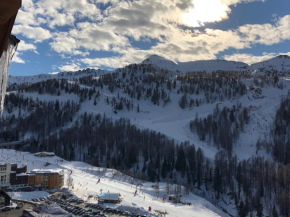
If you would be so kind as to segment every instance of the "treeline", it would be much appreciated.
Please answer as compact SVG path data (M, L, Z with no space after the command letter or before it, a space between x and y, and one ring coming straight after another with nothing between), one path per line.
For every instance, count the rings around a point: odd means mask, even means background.
M188 73L184 75L177 76L177 80L181 82L180 88L179 88L177 93L182 93L185 95L194 95L198 96L198 95L202 94L202 98L204 98L203 103L213 103L217 101L231 100L231 99L243 96L247 93L247 89L245 84L240 80L246 77L244 73L216 71L218 72L208 73L204 72L196 73ZM180 105L183 109L183 105L187 105L184 107L193 107L197 104L197 108L201 104L200 102L195 104L196 99L191 99L184 98L184 102Z
M0 119L0 142L6 142L22 140L25 137L30 136L35 139L39 140L43 140L50 135L61 128L65 127L69 123L73 122L75 117L78 112L80 108L80 104L78 104L73 101L59 102L58 100L54 101L44 101L34 100L30 98L23 98L23 96L18 96L11 94L5 99L7 100L6 107L8 107L8 113L9 110L14 111L9 115L3 115Z
M267 216L275 217L282 216L289 216L290 214L290 165L277 164L270 160L260 157L253 157L249 159L238 162L236 157L230 157L227 153L222 151L216 154L215 159L212 185L216 198L220 198L220 205L222 201L222 195L228 195L237 207L237 216L243 217L250 216L260 216L258 217Z
M290 96L289 92L287 97L282 99L280 105L280 106L276 113L273 125L272 135L273 141L271 142L272 144L272 153L274 158L278 161L285 164L289 164L290 162Z
M200 118L196 116L195 120L190 122L190 130L198 135L200 141L205 141L209 144L213 145L219 149L225 149L230 155L234 145L238 139L240 134L243 130L245 125L249 123L250 116L249 115L249 108L243 108L241 104L239 103L231 108L225 107L220 111L218 104L212 113L205 118Z
M74 80L69 82L68 80L64 79L50 79L52 80L48 80L30 84L24 83L25 84L16 85L12 85L9 89L9 91L17 91L20 93L30 93L35 92L39 94L39 95L46 94L52 95L55 96L59 96L65 93L70 94L75 94L80 97L80 101L81 103L87 100L91 100L93 97L97 95L97 90L94 88L81 87L78 83L78 79L74 79Z

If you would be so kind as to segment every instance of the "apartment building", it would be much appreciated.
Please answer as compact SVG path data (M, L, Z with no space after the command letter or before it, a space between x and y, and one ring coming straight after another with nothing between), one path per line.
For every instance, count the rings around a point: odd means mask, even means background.
M8 187L17 188L29 186L33 187L34 186L39 186L50 189L59 188L64 187L64 171L59 169L52 170L37 169L30 171L32 172L27 173L27 165L24 165L18 168L17 164L5 163L0 163L0 187Z
M0 187L9 186L10 184L10 178L11 168L11 164L9 163L0 163Z
M29 173L30 175L28 183L34 183L34 185L38 185L49 189L60 188L64 186L64 171L62 170L48 170L37 169L33 170Z

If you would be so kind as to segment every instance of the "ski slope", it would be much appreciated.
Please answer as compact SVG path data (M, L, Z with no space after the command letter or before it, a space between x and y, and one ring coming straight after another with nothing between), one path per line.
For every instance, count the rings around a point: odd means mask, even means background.
M111 207L121 206L124 208L131 210L140 210L147 214L148 207L151 206L153 211L154 210L168 211L170 217L209 217L228 216L209 202L193 194L183 195L182 201L192 203L192 206L171 203L166 199L163 203L162 198L167 198L166 187L166 183L160 183L159 197L158 195L153 187L156 183L144 182L134 179L114 170L101 168L92 167L91 165L81 162L68 162L58 157L46 158L39 158L30 153L12 150L0 149L0 158L2 162L6 162L22 164L26 163L29 171L35 169L63 169L65 172L65 181L68 173L72 172L72 177L74 181L74 187L73 192L79 197L91 203L96 203L96 200L88 200L88 196L93 195L99 195L102 189L102 193L120 193L123 199L121 203L117 205L106 205ZM138 193L134 196L136 185L141 183L144 185L140 189L138 186ZM21 194L14 193L18 199L21 199ZM47 161L51 164L46 167L44 166ZM97 183L99 177L101 181ZM172 185L172 192L174 188Z

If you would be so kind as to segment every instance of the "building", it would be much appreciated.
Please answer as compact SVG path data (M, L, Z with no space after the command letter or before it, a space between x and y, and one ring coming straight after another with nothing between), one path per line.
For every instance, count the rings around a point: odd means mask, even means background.
M10 184L10 178L11 168L11 164L9 163L0 163L0 187L9 186Z
M35 186L36 185L35 178L36 180L36 175L34 174L28 174L28 184L27 182L28 186Z
M26 164L21 166L22 167L18 167L18 165L14 163L12 164L11 165L11 171L15 171L17 174L22 173L26 173L27 171L27 165Z
M24 165L20 167L19 168L17 164L11 164L10 180L9 181L11 187L16 188L23 187L27 186L28 180L28 174L26 173L27 171L27 165Z
M120 201L120 194L114 193L102 193L100 197L99 196L99 201L105 203L119 203Z
M30 177L28 179L30 180L27 182L31 183L29 184L34 183L34 185L38 185L49 189L60 188L64 186L64 171L62 170L49 170L35 169L37 170L33 170L29 173ZM32 185L31 185L29 186L34 186Z
M40 152L33 154L38 157L54 157L55 155L55 153L51 152Z
M181 201L181 196L179 195L169 195L168 200L173 202L174 203L180 203Z

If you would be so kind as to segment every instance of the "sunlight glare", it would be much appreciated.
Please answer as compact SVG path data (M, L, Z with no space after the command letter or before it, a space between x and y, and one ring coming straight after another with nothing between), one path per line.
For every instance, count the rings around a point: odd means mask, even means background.
M193 0L194 8L189 9L189 11L181 15L182 20L183 24L188 26L195 27L202 26L207 22L215 22L223 20L228 18L228 14L230 13L230 9L226 3L222 0Z

